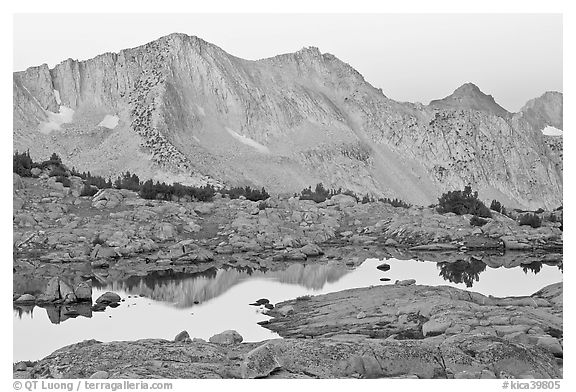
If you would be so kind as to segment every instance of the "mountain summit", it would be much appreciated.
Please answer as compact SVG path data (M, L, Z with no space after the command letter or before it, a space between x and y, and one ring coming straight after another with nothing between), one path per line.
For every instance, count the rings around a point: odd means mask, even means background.
M430 106L440 108L445 108L468 109L472 110L483 111L503 117L509 117L511 114L495 102L494 98L490 95L484 94L474 83L466 83L459 87L450 95L442 99L430 101Z
M484 199L498 199L506 205L556 207L562 203L562 161L557 139L554 145L522 113L510 114L472 84L466 84L444 99L432 102L429 106L394 101L372 86L351 66L314 47L257 61L242 60L201 39L181 34L172 34L144 45L114 53L106 53L85 61L67 60L50 69L45 65L13 73L14 150L30 150L32 157L40 159L57 152L69 166L106 176L115 176L127 169L141 178L188 184L215 184L264 186L271 192L298 192L305 187L321 182L327 187L349 189L357 193L385 197L398 197L416 204L432 204L442 192L472 184Z

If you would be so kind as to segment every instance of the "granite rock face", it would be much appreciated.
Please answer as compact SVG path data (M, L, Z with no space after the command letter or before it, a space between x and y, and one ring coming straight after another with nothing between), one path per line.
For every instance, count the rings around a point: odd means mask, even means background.
M244 343L232 346L220 345L197 340L192 342L174 342L158 339L149 339L130 342L110 342L106 343L90 340L64 347L25 369L15 369L13 378L90 378L97 372L106 373L106 378L347 378L461 378L465 376L472 378L560 378L562 373L554 361L545 351L518 343L512 343L497 337L485 336L474 336L465 334L439 345L414 340L390 341L371 339L279 339L256 343Z
M400 198L427 206L443 192L472 184L485 200L498 199L506 205L555 208L562 203L562 145L543 136L539 128L542 123L558 124L558 112L561 120L561 99L531 102L522 113L510 114L472 84L463 85L451 96L427 106L391 100L371 85L353 68L332 55L311 47L292 53L256 61L240 59L201 39L181 34L171 34L148 44L116 53L107 53L85 61L66 60L51 70L45 65L14 73L14 149L29 150L36 159L58 152L66 164L101 175L114 176L128 169L141 177L195 184L248 184L265 187L274 192L294 192L319 182L334 188L347 188L358 193Z
M547 347L552 354L562 358L562 338L563 334L562 311L563 304L562 300L563 284L559 282L548 286L528 297L515 297L497 298L446 286L394 285L354 289L312 297L305 300L293 300L276 304L277 308L268 312L273 318L259 324L286 338L328 338L336 336L362 336L368 338L392 340L421 339L436 343L448 341L454 336L464 334L497 336L506 340ZM290 314L284 314L277 310L287 306L294 308Z

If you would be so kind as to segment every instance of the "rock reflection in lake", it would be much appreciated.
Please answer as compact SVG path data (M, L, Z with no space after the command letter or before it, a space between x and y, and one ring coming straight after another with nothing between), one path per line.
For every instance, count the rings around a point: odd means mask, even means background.
M108 308L102 312L84 313L76 308L76 314L65 308L15 307L13 320L14 326L14 360L34 360L42 358L60 347L88 339L107 341L153 338L171 339L182 330L187 330L191 336L206 339L215 334L230 329L238 331L246 341L251 342L279 337L256 323L269 319L263 312L263 307L250 306L256 299L267 298L273 304L302 296L317 295L362 287L393 284L397 280L415 279L419 285L451 285L465 290L468 283L474 284L469 290L498 297L530 295L545 286L562 280L562 272L556 265L525 263L528 274L518 267L511 268L483 266L481 262L452 265L413 260L400 260L392 258L386 260L368 259L353 270L339 263L305 265L293 263L284 270L271 271L232 269L209 270L202 274L191 275L166 271L99 286L95 284L93 291L93 300L107 291L115 291L125 300L116 308ZM381 271L376 268L384 261L391 266L388 271ZM444 269L444 276L438 273L439 268Z
M195 275L171 274L163 275L158 273L143 277L138 277L93 288L93 300L108 290L116 292L125 300L116 308L108 308L103 312L92 312L92 318L78 317L54 325L44 309L35 306L31 313L14 312L14 361L40 359L60 347L88 339L106 341L157 338L171 339L182 330L187 330L191 336L206 339L217 333L230 329L238 331L247 342L279 337L274 333L257 324L269 318L260 308L249 305L257 299L266 297L274 304L285 300L307 295L314 295L379 284L380 275L375 267L378 260L374 259L353 270L339 263L317 264L313 265L293 264L281 271L258 271L231 269L223 269Z
M59 324L69 319L72 319L80 316L88 318L92 317L91 303L77 303L79 304L63 305L56 305L52 306L48 305L37 308L45 309L49 320L53 324ZM14 305L13 308L16 317L21 318L26 316L33 317L34 313L35 305Z
M314 290L320 290L328 283L336 282L351 270L337 263L304 265L296 263L283 270L271 271L232 268L219 270L213 269L193 275L168 271L156 272L143 277L134 277L121 281L103 285L95 282L94 287L114 291L124 291L131 294L140 295L159 301L171 303L178 307L189 307L195 304L205 302L221 295L232 287L249 279L261 279L274 281L285 284L295 285Z

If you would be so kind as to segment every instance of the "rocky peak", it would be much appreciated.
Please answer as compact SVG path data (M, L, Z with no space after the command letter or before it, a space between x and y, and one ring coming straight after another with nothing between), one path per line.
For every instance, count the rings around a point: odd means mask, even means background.
M451 95L439 100L434 100L430 102L430 106L438 108L468 109L488 112L501 117L509 117L511 114L494 101L493 97L482 92L475 84L468 82L457 88Z
M563 94L555 91L547 91L541 96L528 101L520 111L523 114L524 118L528 120L535 129L539 130L543 129L547 126L551 126L559 129L563 129Z
M85 61L67 60L50 70L46 65L14 73L14 150L29 150L36 157L56 152L77 168L112 177L127 169L145 178L203 184L207 181L231 185L264 186L272 192L296 192L307 186L322 182L327 186L387 197L399 197L413 203L427 205L444 192L471 183L487 198L509 199L525 206L557 206L561 200L561 159L556 146L551 150L541 148L543 140L539 133L526 131L532 128L526 121L501 121L511 115L471 82L463 85L446 98L431 102L430 107L395 102L370 85L352 66L315 47L256 61L240 59L197 37L175 33L138 47L101 55ZM116 118L118 125L111 128L102 125L108 117ZM539 113L537 102L526 113ZM552 105L554 94L544 100ZM482 140L475 137L481 128Z
M453 94L455 96L481 96L485 95L479 88L478 86L471 82L469 82L465 83L456 89Z
M321 57L322 55L318 47L310 46L308 47L304 47L296 52L295 55L307 56L316 57Z

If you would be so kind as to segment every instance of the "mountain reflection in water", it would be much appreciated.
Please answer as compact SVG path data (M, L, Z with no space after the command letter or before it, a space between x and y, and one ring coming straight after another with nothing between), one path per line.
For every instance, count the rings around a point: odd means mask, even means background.
M249 279L264 279L286 284L297 285L308 289L321 290L326 284L335 282L351 271L344 266L332 263L328 264L305 265L296 263L283 270L278 271L266 270L238 269L234 268L217 270L210 269L202 273L192 275L166 272L158 272L142 277L132 277L128 279L104 285L94 284L94 287L114 291L123 291L130 294L144 296L159 301L172 303L178 307L189 307L197 303L202 303L219 296L234 286Z
M91 312L89 307L60 306L46 307L14 305L13 324L14 360L37 360L66 345L89 339L102 341L133 340L149 338L171 339L182 330L187 330L191 336L206 339L215 334L229 329L237 330L248 343L278 337L275 333L262 327L257 323L268 319L262 308L248 305L260 298L268 298L272 304L306 295L318 295L355 288L393 284L397 280L414 279L421 285L448 285L464 289L469 284L474 286L470 290L497 297L530 295L548 284L562 281L562 272L559 266L533 262L508 268L494 268L481 262L445 263L391 259L385 260L367 259L358 267L350 269L337 263L308 265L291 264L283 271L259 271L232 269L211 270L195 275L166 271L100 286L94 285L93 300L107 291L117 292L124 301L116 308L108 308L102 312ZM384 262L390 265L389 271L380 271L376 267ZM390 280L385 282L379 281L382 277Z

